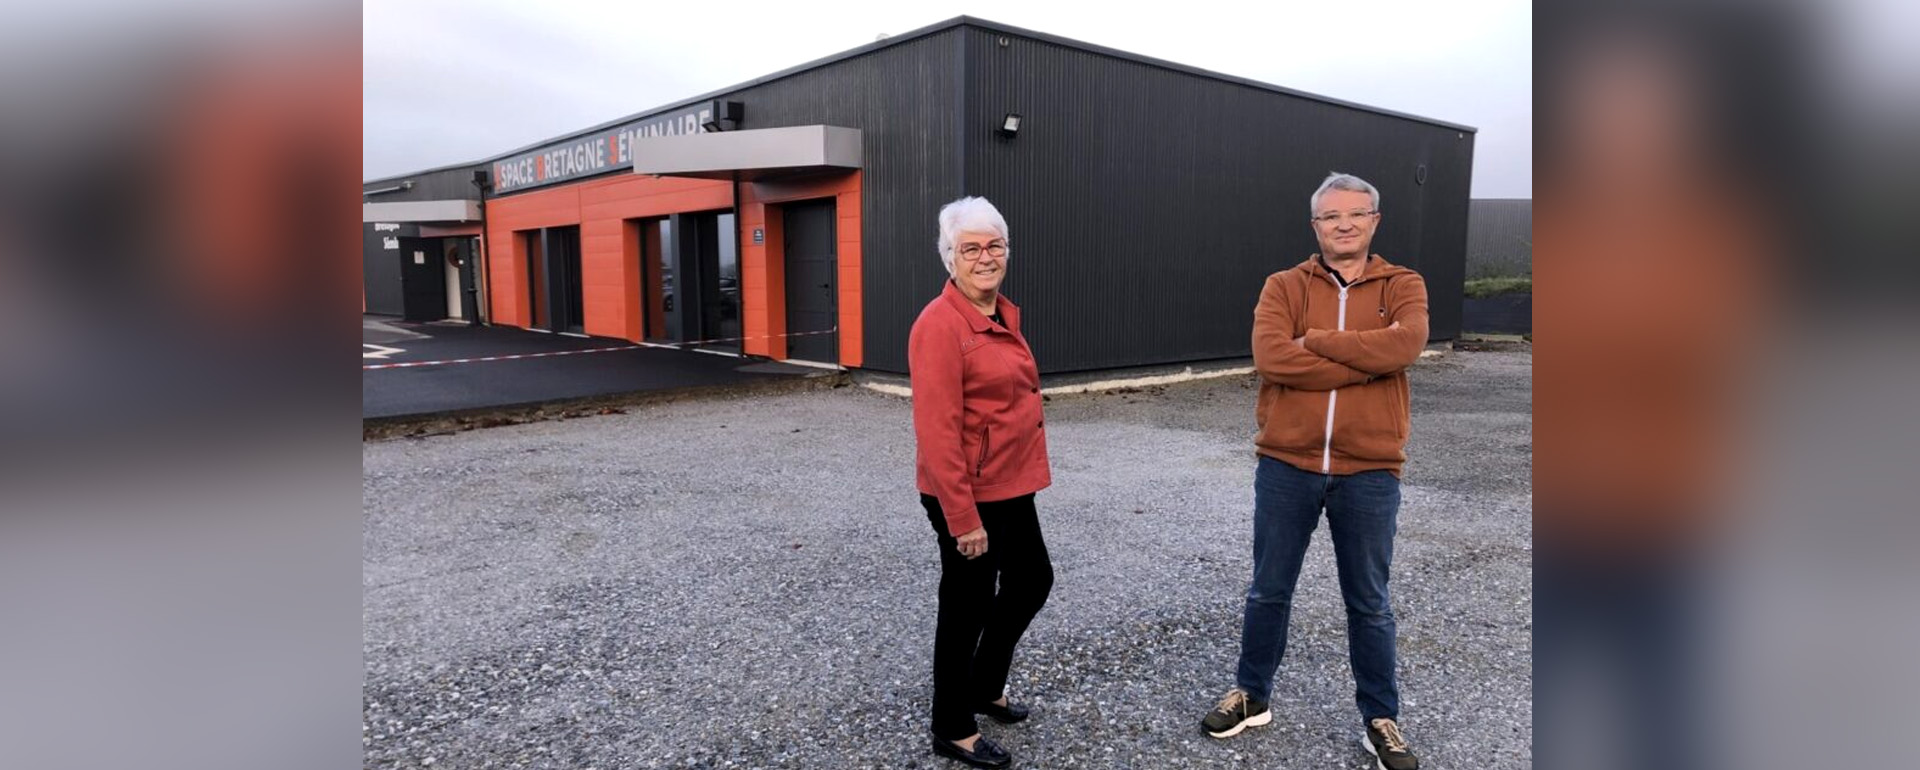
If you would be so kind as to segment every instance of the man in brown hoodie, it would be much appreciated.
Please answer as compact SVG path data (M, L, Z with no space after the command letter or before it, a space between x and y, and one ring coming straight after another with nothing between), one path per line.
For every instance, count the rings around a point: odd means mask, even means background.
M1292 597L1310 538L1324 510L1330 530L1348 622L1349 652L1365 734L1361 742L1381 770L1417 770L1419 764L1397 724L1399 703L1395 674L1395 622L1388 595L1388 579L1400 496L1399 479L1410 422L1407 368L1418 358L1428 335L1427 295L1423 279L1411 269L1394 265L1368 251L1380 217L1378 190L1358 177L1335 173L1310 197L1311 218L1322 252L1267 279L1254 315L1252 349L1260 379L1254 524L1254 576L1247 594L1236 685L1202 721L1206 733L1221 739L1272 721L1269 704L1273 679L1284 651Z

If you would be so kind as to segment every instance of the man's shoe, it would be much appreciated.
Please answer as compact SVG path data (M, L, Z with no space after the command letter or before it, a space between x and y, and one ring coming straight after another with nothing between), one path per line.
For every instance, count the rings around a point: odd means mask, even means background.
M1273 720L1268 703L1251 699L1244 691L1236 688L1229 692L1203 720L1202 727L1207 734L1215 738L1227 738L1238 734L1248 727L1267 725Z
M1030 714L1029 708L1014 703L1009 700L1008 704L1003 706L990 702L977 706L974 713L985 715L1002 724L1012 724L1026 720Z
M1408 742L1400 731L1395 720L1387 718L1376 718L1369 722L1361 742L1364 748L1375 757L1376 770L1418 770L1419 762L1410 749Z
M975 767L988 768L1004 768L1011 764L1011 755L987 739L983 735L977 738L971 751L966 750L953 742L934 736L932 740L932 749L935 754L958 760Z

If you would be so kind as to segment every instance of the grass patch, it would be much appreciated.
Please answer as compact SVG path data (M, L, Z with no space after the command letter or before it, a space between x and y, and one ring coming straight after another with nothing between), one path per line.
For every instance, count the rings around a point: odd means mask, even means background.
M1526 276L1520 277L1498 277L1475 279L1466 281L1464 286L1465 296L1472 298L1484 298L1508 294L1531 293L1531 278Z

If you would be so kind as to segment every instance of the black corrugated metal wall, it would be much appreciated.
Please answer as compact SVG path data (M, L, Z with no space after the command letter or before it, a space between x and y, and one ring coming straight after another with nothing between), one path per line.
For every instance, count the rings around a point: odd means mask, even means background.
M393 186L403 181L411 181L413 185L412 189L386 192L370 196L367 200L374 202L389 202L447 200L480 200L480 190L472 184L473 172L489 167L484 163L433 170L363 183L363 190Z
M1332 169L1364 177L1381 189L1383 216L1373 249L1389 259L1422 271L1430 285L1434 339L1457 336L1472 134L1437 125L1359 110L978 27L962 27L966 37L966 192L990 197L1009 219L1015 256L1004 291L1026 310L1028 333L1043 371L1085 370L1248 355L1251 311L1266 275L1297 263L1317 249L1308 218L1308 195ZM994 129L1009 111L1026 118L1016 138L1000 137ZM1416 168L1427 165L1425 184L1415 184Z

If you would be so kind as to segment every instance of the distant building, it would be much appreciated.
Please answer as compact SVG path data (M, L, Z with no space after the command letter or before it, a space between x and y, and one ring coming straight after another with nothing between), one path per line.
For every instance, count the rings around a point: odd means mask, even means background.
M1466 279L1531 275L1531 199L1474 199L1470 201L1466 259Z

